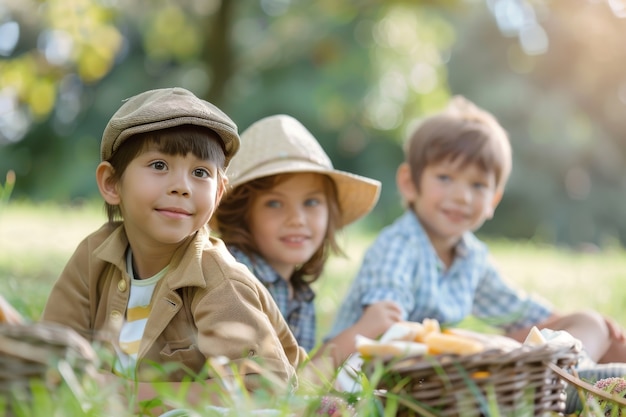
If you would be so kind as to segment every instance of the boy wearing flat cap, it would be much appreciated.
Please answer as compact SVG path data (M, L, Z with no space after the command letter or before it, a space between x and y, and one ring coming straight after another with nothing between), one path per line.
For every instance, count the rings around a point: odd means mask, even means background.
M209 236L208 223L222 196L226 182L224 171L240 144L236 124L219 109L182 88L149 90L125 101L106 126L101 141L101 161L96 170L97 183L106 207L108 222L81 242L53 288L43 314L43 320L67 325L91 340L104 339L113 343L117 354L113 372L140 381L180 381L206 373L209 358L224 357L242 374L248 387L254 387L258 380L253 376L262 368L285 382L294 382L295 369L307 355L298 345L271 296L246 267L236 262L220 240ZM167 370L155 377L155 371Z

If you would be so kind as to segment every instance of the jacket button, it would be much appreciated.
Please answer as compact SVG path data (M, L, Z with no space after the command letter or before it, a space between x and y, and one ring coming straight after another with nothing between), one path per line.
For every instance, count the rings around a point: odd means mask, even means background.
M125 292L127 288L127 284L125 280L121 279L118 283L117 287L120 292Z
M119 311L115 310L111 312L110 316L112 321L117 322L122 320L122 313Z

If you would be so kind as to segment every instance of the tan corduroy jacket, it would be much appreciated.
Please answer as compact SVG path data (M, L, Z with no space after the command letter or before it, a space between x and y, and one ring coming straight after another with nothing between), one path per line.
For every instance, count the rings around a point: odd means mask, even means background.
M195 374L205 369L207 358L221 356L228 358L237 366L249 359L256 359L264 369L272 372L284 381L294 382L295 368L304 361L306 354L298 345L270 294L245 266L236 262L220 240L209 236L208 229L202 229L174 254L166 274L159 282L155 290L153 306L140 345L138 356L139 380L148 380L154 372L154 364L178 363ZM123 225L105 225L82 241L53 287L43 313L43 321L60 323L71 327L90 340L105 338L114 344L119 338L119 331L129 298L130 279L127 273L125 253L129 244ZM163 378L170 381L179 381L185 374L179 369Z

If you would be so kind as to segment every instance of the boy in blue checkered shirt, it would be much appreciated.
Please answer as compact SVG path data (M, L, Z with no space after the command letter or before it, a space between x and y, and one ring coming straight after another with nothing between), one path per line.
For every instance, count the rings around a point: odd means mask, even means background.
M489 258L488 247L473 234L486 220L491 219L502 196L511 168L511 149L507 134L492 115L462 97L455 97L446 109L425 119L415 131L405 147L406 158L397 171L397 185L406 206L405 213L382 231L365 255L360 269L339 311L337 319L328 338L328 346L332 346L336 362L340 363L355 350L355 334L374 338L380 336L395 322L402 320L422 322L426 317L436 319L443 325L453 325L472 315L502 329L506 335L522 341L532 326L567 331L581 340L591 359L600 362L626 361L626 347L622 330L611 320L593 311L583 311L565 315L558 313L546 302L512 287L503 280Z

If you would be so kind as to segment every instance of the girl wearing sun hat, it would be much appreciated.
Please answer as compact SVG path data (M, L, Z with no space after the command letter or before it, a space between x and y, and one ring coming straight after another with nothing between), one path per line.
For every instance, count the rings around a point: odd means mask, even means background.
M218 209L212 223L237 260L245 264L269 290L300 345L310 352L315 346L316 318L313 300L315 295L310 284L319 278L330 252L340 252L335 237L336 231L368 214L377 202L380 191L380 182L372 179L335 169L329 158L313 135L296 119L287 115L273 115L257 121L241 134L241 148L228 167L229 188Z

